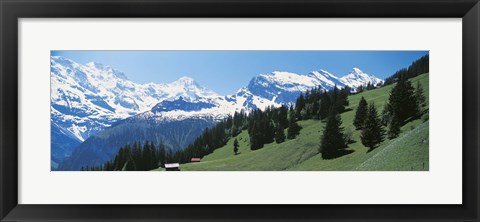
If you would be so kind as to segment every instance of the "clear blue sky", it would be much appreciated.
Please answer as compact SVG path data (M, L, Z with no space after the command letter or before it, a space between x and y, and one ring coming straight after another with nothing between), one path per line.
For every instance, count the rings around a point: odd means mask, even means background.
M158 83L166 83L171 82L183 76L192 77L198 83L223 95L233 94L240 88L247 85L250 79L257 75L274 71L285 71L303 74L316 70L323 69L339 77L348 73L356 66L366 73L371 74L383 79L391 75L396 71L409 65L415 60L428 53L428 51L52 51L51 54L55 56L63 56L82 64L93 61L108 65L125 73L130 80L139 83L153 82Z

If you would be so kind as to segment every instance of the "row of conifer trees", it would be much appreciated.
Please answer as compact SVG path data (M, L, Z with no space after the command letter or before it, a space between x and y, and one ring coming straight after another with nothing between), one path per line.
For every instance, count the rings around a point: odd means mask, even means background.
M86 171L145 171L157 168L161 165L165 164L169 160L167 160L171 154L167 153L163 144L159 144L157 147L153 142L146 142L143 144L136 142L131 145L127 145L119 149L113 160L107 161L103 165L87 167L82 167L81 170Z
M421 74L428 73L429 71L429 56L428 54L424 56L423 56L419 59L413 62L409 67L401 69L396 72L391 76L385 79L383 86L384 84L384 86L392 84L396 82L401 78L407 78L407 79L415 77Z
M415 89L409 80L409 75L399 75L396 84L391 91L388 100L385 104L382 114L378 114L375 104L372 101L369 105L363 96L361 98L354 116L353 124L357 130L361 130L361 140L362 144L372 150L384 141L386 133L389 140L398 137L401 126L410 121L421 117L429 109L425 109L426 103L423 88L419 82ZM331 110L321 137L319 150L322 154L322 158L327 159L338 157L347 146L351 138L345 136L339 112L335 110Z
M268 107L264 110L256 109L247 114L245 111L235 112L233 117L229 117L225 120L211 128L207 128L194 142L185 149L177 152L173 156L173 160L182 163L189 162L192 157L200 158L211 153L215 150L225 145L228 140L238 135L243 130L247 130L250 142L250 149L255 150L262 148L266 144L275 141L281 143L288 139L293 139L300 132L300 127L296 122L295 114L292 107L289 108L284 105L279 107ZM287 135L285 135L285 129L287 129ZM211 132L218 132L216 134Z

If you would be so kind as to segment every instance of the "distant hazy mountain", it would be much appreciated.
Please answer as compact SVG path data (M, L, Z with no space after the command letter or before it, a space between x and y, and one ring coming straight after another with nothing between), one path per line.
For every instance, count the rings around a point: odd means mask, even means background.
M162 142L171 150L181 149L190 143L206 128L236 111L256 109L263 109L268 106L278 106L282 104L292 104L300 93L317 86L329 90L335 86L340 87L349 86L353 88L370 83L377 84L381 80L356 68L350 73L340 78L324 70L314 71L304 75L286 72L274 72L254 77L247 86L239 89L235 95L222 96L196 83L192 78L183 77L169 84L157 84L153 83L139 84L128 80L125 74L108 66L97 63L90 63L83 65L62 57L51 57L51 82L52 168L56 169L58 164L62 163L59 169L66 170L77 170L82 166L100 164L113 157L119 147L135 141L149 141Z

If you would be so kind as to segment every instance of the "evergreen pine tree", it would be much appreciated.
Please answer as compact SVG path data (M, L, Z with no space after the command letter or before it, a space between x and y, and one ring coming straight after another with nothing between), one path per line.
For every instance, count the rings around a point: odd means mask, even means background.
M295 110L294 112L293 106L293 105L289 107L288 116L288 122L289 120L288 124L290 124L290 122L293 118L295 122L296 121Z
M426 100L423 89L422 84L421 86L420 82L417 82L417 85L415 90L415 94L417 105L417 109L418 113L417 116L421 116L423 109L424 108L426 104Z
M368 82L367 87L366 86L367 90L371 90L375 88L375 86L370 82Z
M320 117L319 115L320 107L320 100L314 100L312 106L312 112L311 114L312 118L317 119L321 118Z
M113 165L114 165L113 169L117 171L122 169L124 164L126 161L126 159L124 149L125 148L121 147L118 152L114 159Z
M401 77L397 83L397 84L392 90L390 94L387 108L391 117L394 112L396 116L402 125L408 118L415 117L418 113L418 106L417 99L415 95L414 89L409 81L405 77Z
M275 135L275 142L278 144L284 142L285 140L284 128L279 124L278 125L276 128Z
M257 129L260 129L259 124L258 122L254 122L249 135L250 135L250 144L251 150L256 150L262 148L264 144L262 141L262 134L260 130Z
M241 132L241 128L236 126L237 125L232 125L230 133L232 137L236 136Z
M287 131L287 138L290 139L295 139L295 138L299 133L301 129L301 128L295 120L295 116L292 116L294 117L290 119L289 125Z
M363 127L361 134L361 141L363 145L370 148L370 150L373 149L384 140L384 135L385 133L376 109L374 104L372 102L369 106L368 111Z
M151 155L149 163L150 167L149 168L149 170L158 168L158 161L157 150L153 142L150 142L150 153Z
M337 113L343 113L348 105L349 105L348 96L350 93L350 89L348 88L342 88L337 95L336 104Z
M278 122L283 128L287 128L289 123L288 118L288 108L284 105L283 105L279 108L278 115Z
M321 137L319 150L322 155L322 159L330 159L335 158L338 154L338 150L343 149L345 146L343 131L343 128L341 127L342 121L340 115L337 114L333 108L327 120L326 124L324 128L323 134Z
M162 168L166 162L166 152L164 144L161 142L159 146L159 163Z
M361 98L355 114L353 125L358 129L361 129L365 120L367 113L368 109L368 105L366 100L365 100L363 96Z
M390 112L389 114L388 107L388 102L385 102L382 112L381 117L381 121L382 125L386 126L390 123L391 119Z
M332 102L330 97L327 92L323 92L325 93L322 93L321 98L319 112L319 116L322 120L328 117L329 112L331 107Z
M233 150L235 155L239 154L238 153L238 149L239 145L237 138L236 137L233 144L234 148Z
M328 111L327 116L329 116L331 111L331 109L335 109L335 112L340 113L340 111L339 107L341 102L339 101L340 97L339 95L339 91L337 87L337 85L334 85L333 89L328 92L326 92L327 96L328 94L331 100L331 105L332 106L328 107Z
M133 159L131 159L127 161L124 168L125 171L136 171L135 164L133 161Z
M267 117L265 117L263 121L264 122L263 127L263 137L262 135L263 140L263 144L267 144L273 142L275 138L275 128L271 120Z
M301 111L304 109L305 105L305 99L303 94L302 94L297 98L295 106L295 114L298 119L301 120Z
M361 86L357 87L356 92L359 93L363 92L364 90L364 86L363 85L359 85Z
M392 139L398 137L399 133L400 135L400 130L401 124L397 117L396 118L395 114L394 114L391 119L388 125L387 135L388 139Z

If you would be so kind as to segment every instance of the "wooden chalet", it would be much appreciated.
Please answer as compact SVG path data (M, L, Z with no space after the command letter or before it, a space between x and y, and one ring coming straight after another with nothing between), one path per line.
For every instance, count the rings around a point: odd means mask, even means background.
M200 162L201 160L201 158L191 158L191 162L193 163L196 162Z

